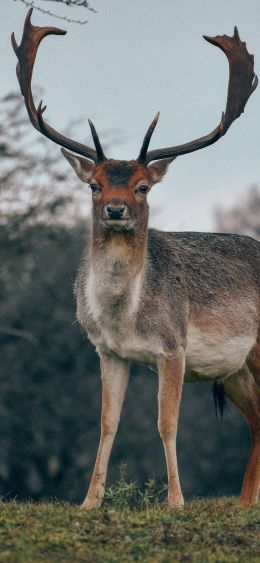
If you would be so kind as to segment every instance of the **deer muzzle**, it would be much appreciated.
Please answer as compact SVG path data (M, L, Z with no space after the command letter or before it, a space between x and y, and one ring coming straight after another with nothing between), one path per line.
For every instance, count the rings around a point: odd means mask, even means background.
M105 204L105 205L103 209L103 219L107 221L122 221L129 220L130 218L130 214L129 209L127 204L122 200L121 200L114 199Z
M115 206L107 205L106 211L109 218L110 219L116 220L118 219L122 219L123 215L125 211L125 206Z

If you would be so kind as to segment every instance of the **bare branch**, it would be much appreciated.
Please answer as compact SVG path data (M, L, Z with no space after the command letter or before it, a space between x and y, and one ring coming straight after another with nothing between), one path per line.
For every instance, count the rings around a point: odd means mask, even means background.
M29 341L34 344L37 343L37 339L35 337L30 331L18 329L11 327L0 326L0 334L4 334L16 337L23 338Z
M41 12L50 16L66 21L70 23L76 23L82 25L88 23L88 20L76 20L72 19L65 15L63 16L57 14L36 4L34 0L12 0L15 1L19 1L23 3L27 7L32 7ZM88 4L90 3L86 0L40 0L45 1L51 2L50 1L65 5L67 7L78 7L85 8L94 13L98 12Z

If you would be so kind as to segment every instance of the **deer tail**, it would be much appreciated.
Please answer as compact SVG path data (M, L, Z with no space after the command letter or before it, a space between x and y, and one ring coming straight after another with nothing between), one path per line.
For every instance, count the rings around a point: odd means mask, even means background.
M222 419L223 415L223 414L226 403L225 399L225 395L224 384L221 382L214 382L212 388L214 405L215 409L216 417L218 416L218 411Z

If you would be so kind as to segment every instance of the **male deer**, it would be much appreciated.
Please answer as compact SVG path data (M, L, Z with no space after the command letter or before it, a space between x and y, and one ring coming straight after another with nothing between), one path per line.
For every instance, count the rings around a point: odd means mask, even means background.
M28 11L20 46L12 39L13 46L18 58L17 75L30 120L36 129L63 147L70 149L81 157L61 149L81 180L89 184L93 194L92 233L90 245L82 261L76 284L78 318L99 353L102 379L102 404L100 444L91 483L83 507L92 508L100 506L103 497L109 457L118 425L128 379L129 366L132 361L142 362L159 372L159 412L158 425L166 456L169 488L168 501L170 507L179 507L184 503L179 481L176 453L176 438L179 408L184 378L191 381L210 380L214 382L215 398L223 406L224 394L242 411L250 427L252 438L251 448L241 494L241 504L257 503L260 481L260 243L246 236L203 233L168 233L148 228L148 210L147 195L154 184L161 181L169 165L176 157L205 147L220 139L243 110L258 81L253 69L253 56L248 53L235 28L234 36L204 37L211 43L221 48L228 58L230 73L226 109L218 126L208 135L179 146L148 151L149 142L158 119L158 114L146 133L138 159L127 161L107 159L103 151L94 125L90 122L95 149L74 141L58 133L44 121L42 104L35 108L31 90L31 80L34 62L41 39L50 34L65 34L62 30L50 27L34 27L30 21L32 10Z

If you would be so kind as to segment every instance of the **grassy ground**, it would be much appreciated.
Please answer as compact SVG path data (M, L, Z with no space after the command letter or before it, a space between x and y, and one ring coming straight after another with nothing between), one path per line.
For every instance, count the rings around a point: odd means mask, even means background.
M157 500L157 496L152 493L150 484L144 493L140 493L135 484L125 485L123 491L120 487L109 490L106 507L90 512L82 511L77 506L55 503L40 503L0 502L0 561L5 563L76 562L118 562L122 563L135 561L150 562L227 562L260 563L260 507L246 508L239 508L237 499L225 498L214 500L195 500L186 504L184 509L174 512L167 509L165 505Z

